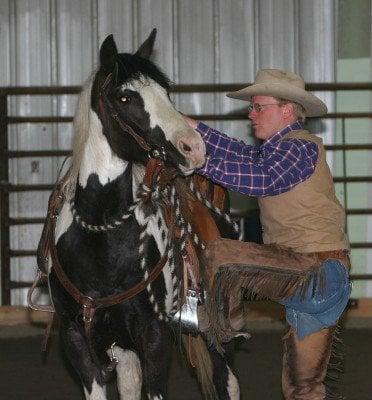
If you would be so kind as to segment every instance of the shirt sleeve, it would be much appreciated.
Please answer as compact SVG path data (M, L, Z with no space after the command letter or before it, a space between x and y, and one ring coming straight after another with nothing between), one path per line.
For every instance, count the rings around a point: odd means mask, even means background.
M238 161L243 162L245 158L254 158L258 153L258 147L249 145L243 142L229 136L215 129L213 129L200 121L196 130L201 134L202 138L206 145L206 151L207 155L218 158Z
M231 190L255 197L273 196L288 191L311 176L315 169L318 156L318 146L313 142L302 139L292 138L288 140L279 141L276 145L262 146L260 154L256 157L244 157L240 159L233 157L227 157L223 158L216 155L208 155L205 166L197 172L207 177Z

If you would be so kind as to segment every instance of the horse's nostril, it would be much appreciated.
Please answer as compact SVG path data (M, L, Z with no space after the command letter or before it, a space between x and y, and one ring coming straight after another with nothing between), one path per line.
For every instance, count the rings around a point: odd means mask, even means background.
M185 143L181 141L180 144L181 150L185 153L190 153L192 150L190 146Z

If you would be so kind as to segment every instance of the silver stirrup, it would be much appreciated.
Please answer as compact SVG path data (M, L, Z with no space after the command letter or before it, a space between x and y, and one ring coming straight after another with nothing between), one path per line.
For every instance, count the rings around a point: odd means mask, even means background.
M195 335L199 333L199 325L197 309L199 304L201 304L201 299L197 291L190 288L187 292L186 301L181 307L172 317L172 321L180 324L183 332L193 334Z

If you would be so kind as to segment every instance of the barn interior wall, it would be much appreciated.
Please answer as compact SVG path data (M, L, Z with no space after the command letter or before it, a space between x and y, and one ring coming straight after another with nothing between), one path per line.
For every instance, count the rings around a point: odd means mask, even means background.
M119 49L133 52L154 27L158 29L155 51L155 60L175 83L237 83L252 82L258 68L285 68L297 71L309 82L333 82L336 76L336 22L338 2L334 0L187 0L1 0L0 5L0 43L3 55L0 59L0 86L59 85L81 85L97 65L97 57L100 44L109 33L113 33ZM12 126L9 133L9 143L13 150L53 149L69 149L72 132L70 124L25 124ZM8 112L15 115L54 115L69 116L73 114L76 98L72 96L23 96L11 98ZM15 183L50 183L55 179L61 160L38 157L12 160L10 167L10 180ZM194 93L174 96L174 101L181 112L192 114L236 111L244 106L239 102L226 98L223 93L211 94ZM11 195L11 212L13 217L41 217L45 215L48 194L34 192ZM35 225L31 227L17 226L12 228L12 249L35 249L42 226ZM35 261L32 257L12 260L12 279L29 281L33 278ZM248 122L217 122L212 125L236 137L251 142ZM331 144L334 140L334 122L327 122L314 128L321 132L325 142ZM12 292L12 304L25 304L25 289L19 289ZM331 111L335 111L335 102L332 93L317 93L328 105ZM255 207L255 203L238 198L233 200L237 207L246 208ZM329 155L329 162L334 165L333 157Z

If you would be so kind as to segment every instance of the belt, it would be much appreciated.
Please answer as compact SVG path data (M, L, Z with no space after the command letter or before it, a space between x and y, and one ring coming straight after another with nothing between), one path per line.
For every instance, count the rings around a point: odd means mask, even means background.
M341 261L346 267L350 268L351 265L349 256L350 252L348 249L338 249L336 250L324 251L315 253L316 256L320 262L323 262L329 259L336 259Z

